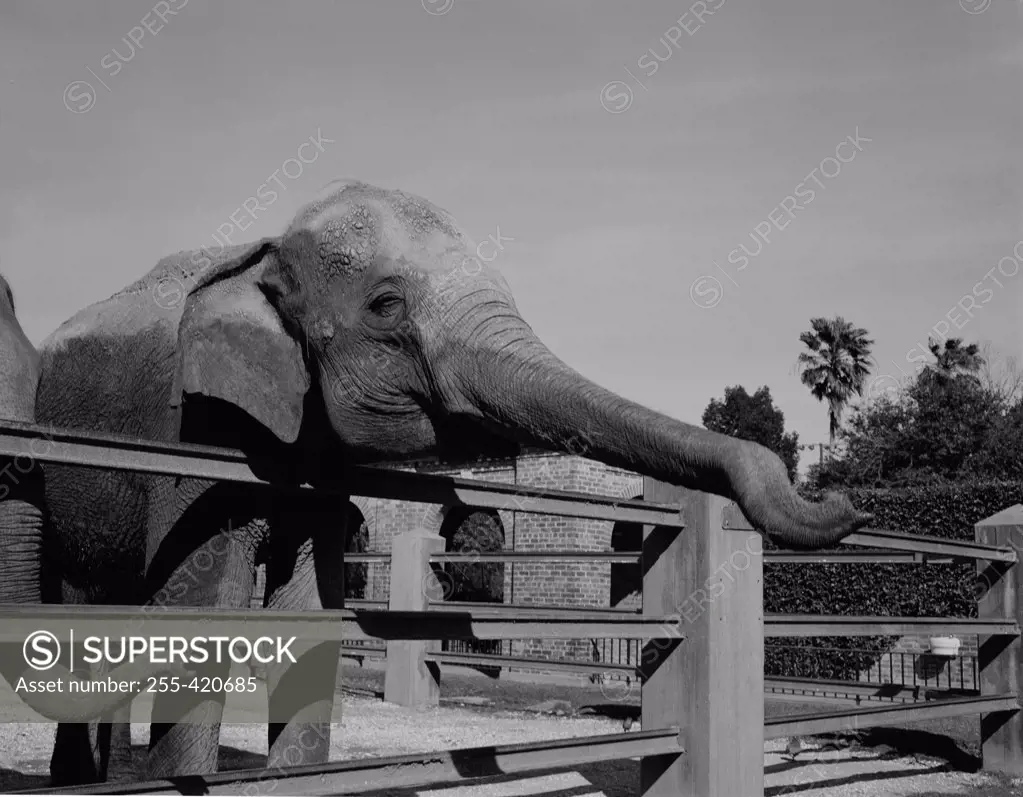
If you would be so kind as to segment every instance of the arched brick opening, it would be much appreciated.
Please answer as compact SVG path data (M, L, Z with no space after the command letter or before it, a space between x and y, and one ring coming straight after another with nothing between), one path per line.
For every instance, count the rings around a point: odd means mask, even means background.
M505 533L503 523L496 511L469 507L452 507L446 511L440 534L445 540L445 550L453 552L501 552L504 548ZM442 566L445 600L502 603L504 594L504 563L460 563L446 563Z
M369 546L368 526L362 511L353 503L349 501L347 507L347 513L344 552L349 553L361 553L366 551ZM368 565L364 563L351 563L345 565L344 582L344 590L345 598L365 599L368 576Z
M497 511L458 506L447 509L439 534L445 539L445 550L455 552L498 552L504 549L505 531ZM434 566L444 590L444 600L502 603L504 598L504 563L469 563L457 562ZM447 640L442 643L442 650L461 653L502 654L502 640Z

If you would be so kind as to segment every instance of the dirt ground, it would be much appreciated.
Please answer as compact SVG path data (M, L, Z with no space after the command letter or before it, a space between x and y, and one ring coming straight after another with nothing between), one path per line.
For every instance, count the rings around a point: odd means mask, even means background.
M373 696L345 695L342 706L343 723L333 729L331 760L394 755L434 750L622 732L622 720L599 716L562 716L452 704L457 698L447 699L443 706L416 710L385 704ZM1023 778L1014 782L978 773L951 771L950 761L936 757L900 755L887 746L854 745L846 750L820 750L815 740L808 740L793 762L786 752L786 740L775 740L765 744L765 796L796 795L800 797L828 797L981 795L988 797L1023 795ZM483 785L374 792L379 797L502 795L535 795L624 797L638 793L639 761L627 760L583 767L575 771L487 783ZM48 758L55 725L0 725L0 792L47 786ZM260 767L265 763L266 733L264 725L224 725L220 758L221 769ZM140 759L149 733L145 724L132 726L137 753Z

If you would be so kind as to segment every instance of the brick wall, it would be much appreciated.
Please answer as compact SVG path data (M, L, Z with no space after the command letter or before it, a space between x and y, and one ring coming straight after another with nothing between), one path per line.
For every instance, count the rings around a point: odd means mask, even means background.
M892 652L921 653L926 653L930 651L929 635L908 635L900 638L892 648ZM964 635L960 637L961 643L959 651L959 656L976 656L978 648L978 635Z
M450 468L434 464L404 465L397 469L570 491L633 498L642 494L642 476L575 456L532 452L515 460L480 463L468 468ZM631 566L605 563L505 563L503 602L536 606L606 607L610 606L612 567L616 580ZM506 549L520 551L566 550L611 551L613 523L602 521L499 511ZM449 507L401 501L355 497L351 500L362 514L368 530L368 552L389 553L396 534L421 526L439 534ZM527 640L505 642L505 653L541 658L565 658L583 661L627 661L635 658L634 643L582 640ZM370 563L367 567L366 599L387 600L390 574L388 563ZM619 597L615 605L622 608L641 609L641 596L635 592ZM252 605L261 605L266 574L260 566Z
M609 607L611 566L607 563L516 563L512 580L513 599L516 604L527 605ZM633 497L642 479L634 474L574 456L540 454L521 457L518 461L516 484L584 493ZM515 549L521 551L566 550L611 551L612 522L529 514L518 514L516 518ZM597 661L602 646L587 639L570 640L526 640L512 642L512 654L538 658L564 658L581 661Z

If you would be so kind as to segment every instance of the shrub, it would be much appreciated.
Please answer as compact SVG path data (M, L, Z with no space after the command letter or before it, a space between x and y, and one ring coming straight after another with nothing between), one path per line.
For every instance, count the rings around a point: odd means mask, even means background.
M764 610L771 613L887 616L976 617L975 567L972 563L915 565L831 564L808 564L766 563L764 571ZM974 540L974 524L1008 507L1023 502L1023 482L988 482L929 485L895 489L854 488L846 491L856 508L874 513L873 528L959 540ZM847 678L844 674L864 669L895 642L895 637L874 636L845 638L825 637L773 640L786 646L772 651L769 638L766 653L766 672L770 675L796 674L809 678ZM802 657L792 647L864 648L871 654L809 651ZM809 499L820 499L820 493L804 489L803 496ZM765 540L765 550L777 548Z

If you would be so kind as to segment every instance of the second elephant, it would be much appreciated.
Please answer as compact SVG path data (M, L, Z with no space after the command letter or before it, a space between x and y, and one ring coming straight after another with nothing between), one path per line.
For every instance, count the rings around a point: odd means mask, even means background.
M44 497L45 474L40 462L28 457L0 457L0 604L36 605L60 601L59 587L48 561L47 516ZM74 677L60 662L45 668L45 682L61 684L59 691L32 691L21 682L37 682L41 673L29 664L22 643L0 644L0 671L19 699L36 712L51 720L87 719L125 704L130 698L130 694L94 692L87 689L72 690L67 686ZM6 279L0 275L0 419L31 424L35 421L34 407L39 371L39 355L26 336L16 315L13 294ZM119 680L144 680L147 676L162 672L185 672L182 668L154 667L142 661L116 669L111 675ZM41 653L52 654L52 649Z

